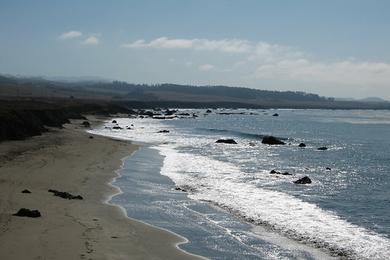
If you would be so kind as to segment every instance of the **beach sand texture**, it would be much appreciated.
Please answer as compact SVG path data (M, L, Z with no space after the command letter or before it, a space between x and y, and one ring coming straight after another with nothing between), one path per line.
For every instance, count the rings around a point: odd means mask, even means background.
M0 144L0 259L131 259L200 259L177 249L176 244L184 242L183 239L173 234L125 217L121 208L103 203L110 196L118 191L108 184L116 175L115 171L120 168L122 158L131 154L137 147L131 143L98 136L90 138L78 121L67 125L62 129L53 129L48 133L22 141L4 142ZM38 209L43 217L33 218L12 216L21 208ZM54 196L47 191L53 189L83 196L84 200L69 200ZM30 194L22 193L23 189L29 189Z

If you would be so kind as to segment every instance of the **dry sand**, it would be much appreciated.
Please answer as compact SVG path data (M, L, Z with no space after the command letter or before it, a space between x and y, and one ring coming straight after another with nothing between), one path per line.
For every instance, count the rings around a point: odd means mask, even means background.
M84 128L78 126L80 122L66 125L64 129L54 129L44 135L21 141L4 142L0 144L0 259L8 260L27 259L189 259L200 259L178 249L175 245L185 240L173 234L125 217L121 208L103 203L108 197L118 191L106 184L116 175L115 170L121 167L121 159L131 154L137 147L128 142L120 141L98 136L90 139ZM11 215L22 208L37 209L43 214L40 218L17 217ZM53 189L83 196L85 200L69 200L54 196L47 189ZM20 193L25 189L31 190L31 194Z

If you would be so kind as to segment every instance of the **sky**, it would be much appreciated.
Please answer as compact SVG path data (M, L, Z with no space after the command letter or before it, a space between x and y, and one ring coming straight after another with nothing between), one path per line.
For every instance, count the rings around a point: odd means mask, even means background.
M41 1L0 0L0 73L27 76L70 77L96 77L133 83L170 83L200 85L222 85L248 87L258 89L303 91L333 97L348 97L359 98L376 96L390 100L390 1L384 0L294 0L242 0L238 1L228 0L127 0L105 1L93 0Z

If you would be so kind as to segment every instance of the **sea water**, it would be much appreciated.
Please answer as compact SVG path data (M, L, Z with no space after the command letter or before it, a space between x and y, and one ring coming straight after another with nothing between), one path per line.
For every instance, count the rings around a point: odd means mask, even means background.
M114 130L111 121L92 132L145 143L141 149L128 159L116 184L124 192L112 201L125 207L129 216L172 231L189 239L190 243L180 246L185 250L214 259L282 259L319 259L332 256L356 259L387 259L390 254L390 111L331 110L215 110L211 113L201 110L190 110L182 112L196 113L199 117L167 120L128 118L115 118L121 127L134 125L130 129ZM272 146L261 144L264 135L272 135L283 139L286 145ZM292 182L304 176L310 177L313 183L306 185L297 185ZM232 138L237 144L214 143L221 138ZM291 175L270 174L271 170L290 173ZM329 147L325 152L316 149L323 146ZM302 142L306 144L305 149L297 146ZM167 129L170 133L158 133ZM184 192L174 188L179 186ZM276 112L280 116L272 116Z

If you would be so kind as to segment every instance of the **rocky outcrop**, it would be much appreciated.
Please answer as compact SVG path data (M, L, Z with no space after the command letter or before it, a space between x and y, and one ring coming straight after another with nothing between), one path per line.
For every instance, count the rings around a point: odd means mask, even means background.
M316 149L322 151L328 150L328 148L326 147L320 147Z
M293 182L296 184L308 184L312 183L311 179L307 176L304 177Z
M285 145L285 143L279 139L273 136L265 136L264 138L263 136L262 142L263 144L274 145Z
M28 190L29 189L24 189L21 193L29 194L32 192Z
M31 210L26 208L22 208L16 213L12 215L14 216L25 217L36 218L41 217L41 213L37 210Z
M301 143L298 145L301 149L302 148L306 147L306 144L305 143Z
M83 126L87 128L89 128L91 126L89 122L87 121L83 121L82 123L82 127Z
M237 142L233 139L220 139L216 141L216 143L220 143L231 144L237 144Z
M158 131L158 133L169 133L171 131L167 130L162 130Z

